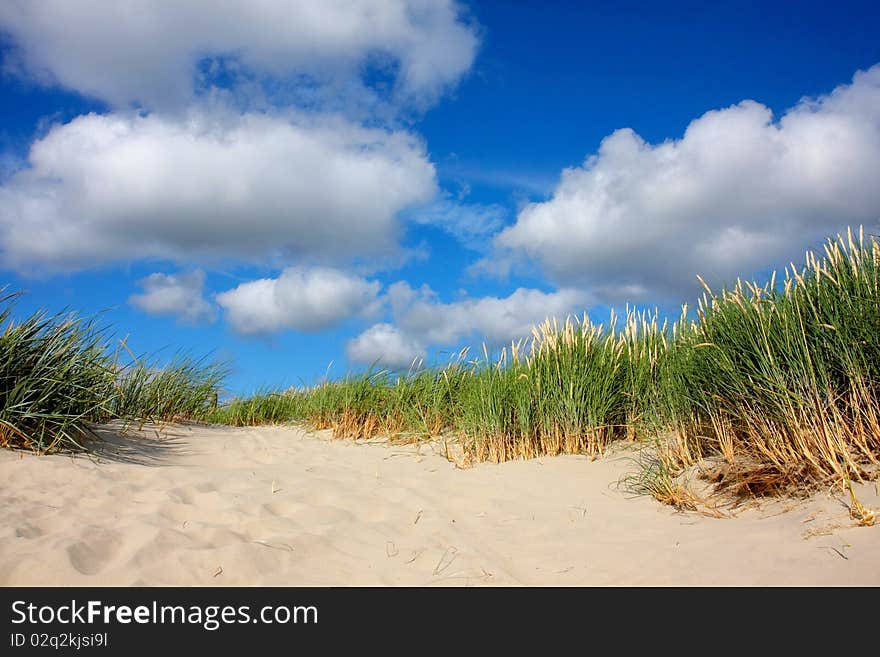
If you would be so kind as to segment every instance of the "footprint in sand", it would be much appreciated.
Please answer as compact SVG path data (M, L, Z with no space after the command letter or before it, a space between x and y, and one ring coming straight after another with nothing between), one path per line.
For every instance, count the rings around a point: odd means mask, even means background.
M71 565L79 572L86 575L94 575L100 572L119 550L123 542L121 536L114 531L102 528L89 528L84 533L83 539L67 547L67 552Z
M31 539L38 538L44 534L43 530L27 522L15 529L16 537L20 538Z
M289 518L294 517L308 507L304 503L288 499L281 499L276 501L265 503L262 506L262 510L271 516L275 516Z
M167 491L167 497L174 502L185 504L193 504L195 499L195 493L191 488L185 487L178 487Z

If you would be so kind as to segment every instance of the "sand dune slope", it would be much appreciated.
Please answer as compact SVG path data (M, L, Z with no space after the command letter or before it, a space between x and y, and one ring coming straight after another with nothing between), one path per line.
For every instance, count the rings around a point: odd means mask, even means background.
M2 526L0 530L0 585L445 585L880 585L880 527L854 527L840 498L822 494L805 503L773 502L724 520L678 513L647 498L630 498L615 483L634 467L627 452L592 462L583 457L563 457L459 469L431 449L336 441L295 428L226 429L174 426L157 435L151 429L125 437L106 430L110 442L100 459L0 452ZM880 510L876 485L859 486L861 502Z

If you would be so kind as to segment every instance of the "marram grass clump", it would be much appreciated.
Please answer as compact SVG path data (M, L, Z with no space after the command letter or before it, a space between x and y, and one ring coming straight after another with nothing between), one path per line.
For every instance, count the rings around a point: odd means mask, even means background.
M95 423L121 419L131 422L189 420L201 420L215 403L224 372L222 366L181 356L165 367L132 356L131 363L122 364L106 327L100 327L92 320L65 312L52 315L41 310L18 322L11 317L17 294L6 294L0 298L0 326L0 446L29 449L42 453L65 449L89 449L89 441L98 438L91 427Z
M661 361L667 349L665 325L658 325L657 316L630 311L621 328L613 315L608 327L591 324L588 319L568 320L561 325L552 320L534 328L531 340L504 349L493 363L486 351L484 361L472 370L473 381L465 388L469 396L463 399L454 427L462 436L464 450L478 460L504 461L510 459L569 453L601 454L611 441L622 438L633 438L651 416L651 401Z
M0 324L4 325L0 339L0 446L24 447L43 452L62 446L79 448L91 435L88 424L107 415L113 395L113 373L105 349L106 337L92 322L66 313L54 315L38 312L19 322L12 320L12 303L18 295L6 294L0 300L5 306L0 313Z
M788 268L778 286L775 275L766 285L739 282L731 289L715 294L707 290L699 305L696 320L680 324L666 365L664 414L676 432L676 446L664 453L671 469L684 469L709 454L723 459L712 475L719 486L747 496L791 489L808 484L874 476L880 463L880 243L851 235L826 242L822 255L807 253L805 266Z
M400 374L384 370L374 370L309 387L291 388L282 392L263 391L251 397L233 399L207 414L206 419L211 422L241 426L302 422L316 429L332 429L334 436L340 438L366 439L385 435L401 441L432 437L450 427L462 398L462 387L470 383L470 365L463 362L464 351L445 368L419 368L416 363L407 374Z
M204 358L198 359L179 354L162 367L155 359L132 357L132 361L123 366L118 365L118 361L114 362L114 390L109 405L109 413L111 417L154 422L183 421L202 421L217 407L219 393L227 371L224 365Z

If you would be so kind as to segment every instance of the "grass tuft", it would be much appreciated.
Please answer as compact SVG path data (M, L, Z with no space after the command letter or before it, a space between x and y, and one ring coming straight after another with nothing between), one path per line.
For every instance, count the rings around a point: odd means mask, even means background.
M156 362L135 359L129 365L120 365L106 327L99 327L95 321L67 312L52 315L40 310L20 322L11 318L17 293L0 295L0 323L3 327L0 337L0 447L22 448L44 453L65 449L86 450L97 437L91 427L95 423L117 418L129 421L201 420L215 402L225 369L217 364L180 357L161 369Z

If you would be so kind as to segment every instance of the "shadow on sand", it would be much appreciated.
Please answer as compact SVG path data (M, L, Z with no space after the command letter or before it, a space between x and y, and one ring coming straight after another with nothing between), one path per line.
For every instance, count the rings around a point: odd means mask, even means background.
M185 425L127 424L121 421L112 422L91 427L98 439L88 442L89 457L99 461L108 461L153 466L166 465L168 460L174 457L187 454L186 439L190 434Z

